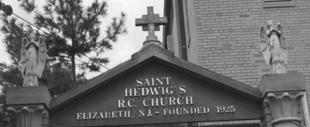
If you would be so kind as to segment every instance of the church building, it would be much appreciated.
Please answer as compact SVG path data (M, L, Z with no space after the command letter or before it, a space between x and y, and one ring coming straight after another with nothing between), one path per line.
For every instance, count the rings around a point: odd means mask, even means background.
M310 1L306 0L225 0L165 0L164 14L168 19L169 23L164 27L164 44L165 48L173 52L177 56L183 59L200 66L243 83L254 88L258 88L261 82L262 76L271 72L270 68L266 63L260 50L259 43L260 26L266 26L269 19L276 23L280 23L283 27L283 34L286 40L287 58L287 63L286 67L288 72L292 71L296 71L303 74L306 88L308 92L308 100L309 102L310 78L310 19ZM296 84L290 84L293 86Z
M309 93L310 87L310 0L164 0L164 15L154 14L153 7L148 7L146 14L136 19L136 25L148 34L141 50L132 55L129 60L117 66L56 98L52 98L46 87L37 85L25 87L11 88L7 90L5 109L10 118L8 127L120 127L238 127L310 127L309 115L310 97ZM159 30L163 24L163 33L163 40L158 40L155 31Z

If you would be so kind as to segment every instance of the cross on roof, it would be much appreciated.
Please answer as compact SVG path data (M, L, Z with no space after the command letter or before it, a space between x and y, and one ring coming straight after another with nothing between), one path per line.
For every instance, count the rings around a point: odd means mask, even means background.
M155 31L159 31L159 25L163 25L167 23L167 18L165 17L160 17L159 14L154 14L153 7L147 7L147 14L142 16L142 18L137 18L136 21L136 26L142 26L143 30L144 31L148 31L148 24L154 24L155 26Z
M138 26L142 26L142 30L144 31L148 31L149 35L147 36L146 41L158 41L156 35L155 36L154 31L159 31L160 29L159 25L163 25L167 23L167 18L165 17L160 17L159 14L154 14L153 7L147 7L147 14L142 16L141 18L138 18L134 21L136 22L135 25Z

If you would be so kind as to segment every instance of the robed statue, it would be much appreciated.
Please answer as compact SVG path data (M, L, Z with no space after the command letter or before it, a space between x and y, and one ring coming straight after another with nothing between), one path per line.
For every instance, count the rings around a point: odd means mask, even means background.
M278 23L275 25L272 21L268 21L267 24L266 28L263 26L261 26L260 31L260 39L259 43L260 47L260 50L263 55L266 62L271 68L271 73L273 74L286 73L287 57L287 52L286 43L284 35L282 28L282 26Z
M20 69L23 79L23 85L24 87L31 86L38 86L38 78L41 77L45 66L45 64L47 57L47 53L45 41L39 34L34 32L29 36L31 37L24 37L22 38L22 42L20 54L20 59L19 63Z

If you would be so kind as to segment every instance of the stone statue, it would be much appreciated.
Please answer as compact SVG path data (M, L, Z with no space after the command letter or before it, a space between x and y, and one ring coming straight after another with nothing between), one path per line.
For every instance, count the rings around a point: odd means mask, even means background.
M267 24L266 31L264 26L261 26L260 31L260 40L259 44L260 46L260 50L262 53L266 62L271 68L271 73L273 74L286 73L287 57L287 53L286 44L283 31L282 30L282 26L278 23L275 25L272 21L268 21Z
M45 66L45 64L47 57L47 53L45 41L42 37L40 37L38 33L32 33L30 37L23 37L22 39L22 43L19 63L20 69L23 79L23 85L24 87L31 86L38 86L38 77L41 77Z

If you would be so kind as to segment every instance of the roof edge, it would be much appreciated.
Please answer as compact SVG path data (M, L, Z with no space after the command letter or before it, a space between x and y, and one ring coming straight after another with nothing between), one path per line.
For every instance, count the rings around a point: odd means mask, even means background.
M177 67L182 69L202 78L207 78L223 84L222 88L224 87L232 92L231 88L236 91L240 91L239 95L240 94L246 97L256 101L260 101L261 95L260 91L257 89L249 86L245 84L232 79L202 67L181 59L182 58L175 57L172 52L166 50L156 45L148 45L140 50L140 51L132 55L132 58L125 62L119 65L96 77L90 80L74 89L70 90L59 97L55 99L53 99L50 105L52 111L56 110L64 104L72 102L73 100L94 90L102 84L102 83L110 81L116 78L123 73L127 72L135 68L139 65L144 65L141 63L146 63L150 59L156 58L166 63L169 63L173 67Z

